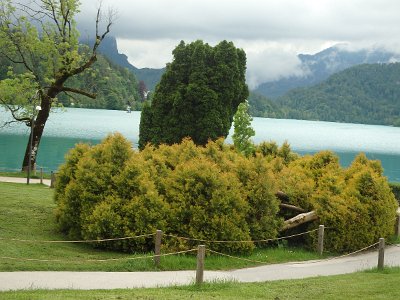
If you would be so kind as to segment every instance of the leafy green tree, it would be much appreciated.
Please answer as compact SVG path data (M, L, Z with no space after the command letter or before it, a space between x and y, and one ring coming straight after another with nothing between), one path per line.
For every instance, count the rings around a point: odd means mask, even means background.
M228 135L237 107L248 95L248 89L245 81L246 57L243 50L235 48L232 42L223 41L213 48L199 40L187 45L182 41L173 51L174 61L167 65L166 71L157 87L150 106L142 111L139 140L139 148L143 149L147 143L158 145L163 143L168 144L179 143L184 137L191 137L196 144L205 145L209 139L214 140Z
M238 109L233 119L234 127L234 133L232 137L235 146L237 150L243 153L247 156L251 155L255 149L254 145L251 139L255 134L254 130L251 126L252 118L249 113L249 103L246 101L238 105Z
M112 22L112 13L110 13L104 32L100 34L100 7L97 11L95 41L91 48L80 46L78 40L79 34L76 28L75 16L79 10L79 0L38 0L30 1L29 5L17 4L10 0L0 0L0 56L11 62L13 67L8 73L8 78L0 81L0 101L11 113L15 121L24 122L28 127L32 127L32 141L33 147L31 165L35 166L36 156L45 125L52 107L56 104L56 97L61 93L84 95L94 99L96 95L85 90L76 88L68 84L70 79L91 67L97 59L97 50L100 44L109 32ZM30 145L28 141L22 166L23 170L27 168L29 163ZM37 114L36 119L33 109L36 105L40 105L41 109Z

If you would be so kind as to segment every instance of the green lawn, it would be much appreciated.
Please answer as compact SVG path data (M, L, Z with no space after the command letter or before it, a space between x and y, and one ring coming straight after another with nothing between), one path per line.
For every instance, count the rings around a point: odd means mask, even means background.
M213 299L273 299L277 300L290 299L360 299L399 299L400 295L400 268L392 268L381 272L373 271L344 275L312 278L299 280L293 280L259 283L251 283L241 284L233 282L206 284L199 286L192 285L190 286L163 288L118 290L99 290L89 291L65 290L47 291L43 290L35 291L31 290L7 292L0 293L0 299L113 299Z
M170 256L161 258L161 265L158 270L154 265L152 259L131 260L129 259L147 254L124 254L94 249L90 245L69 243L57 244L10 241L10 239L43 240L64 240L64 236L57 232L53 212L55 205L52 199L54 191L45 186L32 184L28 186L23 184L0 183L0 271L45 270L59 271L63 270L76 271L135 271L196 269L196 259L194 255L188 255ZM270 263L315 259L320 258L316 253L294 248L279 247L257 250L251 255L244 258ZM211 255L206 258L206 269L220 270L241 268L258 264L215 255ZM4 257L55 260L63 260L59 262L45 262L13 260ZM89 262L84 260L109 259L120 257L121 261L101 262Z
M25 243L9 240L13 238L35 240L63 240L63 236L57 232L53 212L55 205L52 200L53 190L41 185L29 185L6 183L0 183L0 258L0 271L35 270L140 271L156 269L150 259L133 261L124 259L144 254L123 254L96 250L85 244L59 244ZM6 292L0 292L0 299L185 299L189 298L196 299L398 299L400 295L400 267L379 271L371 271L345 275L273 282L240 284L232 282L153 289L111 290L80 291L74 290L56 290L52 291L38 290L30 290ZM255 251L253 255L245 258L265 261L269 263L296 260L313 259L319 257L314 253L298 249L276 248ZM255 265L251 263L212 255L206 258L206 269L231 269ZM161 270L194 269L196 264L194 256L164 257L161 262ZM14 261L3 257L53 259L62 259L62 262L48 262ZM96 262L83 262L82 259L123 258L123 261L102 263Z

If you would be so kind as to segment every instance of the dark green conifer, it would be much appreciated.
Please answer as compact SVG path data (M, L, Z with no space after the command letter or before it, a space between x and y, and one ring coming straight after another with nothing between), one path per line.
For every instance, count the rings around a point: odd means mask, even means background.
M210 139L215 140L220 137L226 137L230 130L233 118L239 104L245 100L248 95L248 88L245 82L246 58L244 51L235 47L232 42L223 41L213 48L199 40L187 45L182 41L173 51L174 61L167 65L166 71L156 89L151 105L142 111L139 139L139 148L143 148L148 142L154 145L179 143L184 137L190 137L197 145L205 145Z

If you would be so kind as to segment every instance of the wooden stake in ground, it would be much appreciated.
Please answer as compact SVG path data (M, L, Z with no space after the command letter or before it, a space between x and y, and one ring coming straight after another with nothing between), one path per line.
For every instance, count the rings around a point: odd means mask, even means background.
M318 251L319 255L321 255L323 254L324 242L324 225L320 225L318 231Z
M199 245L198 248L197 261L196 280L196 284L200 284L203 283L204 275L204 270L205 252L205 245Z
M155 241L155 253L154 262L156 267L159 267L160 263L161 246L162 238L162 232L161 230L157 230L156 232Z
M378 269L381 270L384 268L384 254L385 244L385 240L384 238L380 238L379 241L379 246L378 263Z

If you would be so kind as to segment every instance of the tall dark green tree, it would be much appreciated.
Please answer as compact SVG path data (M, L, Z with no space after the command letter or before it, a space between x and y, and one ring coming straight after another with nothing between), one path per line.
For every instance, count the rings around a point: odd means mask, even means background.
M235 47L232 42L223 41L213 48L199 40L186 45L183 41L173 50L174 61L167 65L166 71L156 89L151 105L142 110L139 140L139 148L143 148L148 143L158 145L163 143L168 144L179 143L184 137L191 137L194 142L199 145L205 145L210 139L214 140L228 135L238 105L245 100L249 93L245 82L246 56L244 51Z

